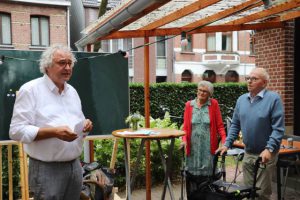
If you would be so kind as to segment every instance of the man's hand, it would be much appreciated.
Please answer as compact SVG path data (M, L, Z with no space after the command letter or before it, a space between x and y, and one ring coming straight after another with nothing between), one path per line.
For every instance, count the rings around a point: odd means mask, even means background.
M216 152L220 152L220 155L222 155L228 151L228 147L224 146L223 146L219 148L218 148Z
M84 127L83 132L90 132L92 130L93 126L92 121L88 119L87 120L86 118Z
M265 149L265 150L261 152L260 156L262 159L262 164L266 164L270 159L271 161L272 153L267 149Z
M74 140L79 136L71 130L68 126L59 126L61 127L56 127L55 133L57 138L62 140L65 141L66 141L70 142Z

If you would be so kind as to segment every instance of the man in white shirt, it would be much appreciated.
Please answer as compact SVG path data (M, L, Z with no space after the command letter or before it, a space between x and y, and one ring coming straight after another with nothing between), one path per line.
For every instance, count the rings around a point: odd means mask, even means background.
M30 156L29 167L29 181L30 191L34 193L34 199L43 199L70 200L79 199L82 183L82 170L79 159L82 151L83 140L83 136L74 132L75 124L83 123L83 128L82 132L88 132L92 130L92 122L84 117L79 96L75 89L70 85L66 83L71 77L74 64L76 59L68 47L60 45L54 45L49 48L41 55L40 66L40 70L44 76L25 83L20 89L17 95L9 132L11 139L23 142L25 151Z

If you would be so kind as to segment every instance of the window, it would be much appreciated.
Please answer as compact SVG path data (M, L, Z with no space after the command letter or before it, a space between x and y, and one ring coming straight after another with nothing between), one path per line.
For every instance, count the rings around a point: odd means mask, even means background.
M49 46L49 19L48 17L40 16L32 16L31 19L31 29L32 45L35 46Z
M254 32L253 30L250 34L250 38L249 42L250 40L250 46L249 44L250 48L249 46L250 50L250 55L255 55L255 46L254 48L255 41L254 36Z
M119 52L117 51L120 49L119 46L119 40L117 39L113 39L111 40L112 42L112 49L111 53Z
M222 51L232 51L232 33L230 32L224 32L226 33L222 33Z
M216 51L216 37L215 33L208 33L207 35L206 33L207 43L207 51Z
M188 35L186 36L187 38L188 44L186 46L182 46L181 48L182 52L192 52L193 51L192 44L192 35Z
M129 55L128 60L128 66L129 68L133 68L134 54L133 56L134 52L135 51L131 50L133 47L133 43L132 38L127 38L129 39L120 39L102 40L101 43L101 50L100 48L98 52L113 53L115 53L119 51L119 50L128 51Z
M109 40L102 40L101 43L101 48L100 52L114 53L119 52L117 51L124 49L122 50L127 50L124 47L125 44L123 39L113 39ZM129 44L128 41L127 43ZM130 38L129 40L131 40Z
M230 70L226 72L225 77L225 82L239 82L239 74L234 70Z
M156 79L156 83L160 83L165 82L167 81L167 77L165 76L157 76Z
M166 45L165 36L160 36L156 38L157 43L156 44L156 64L157 68L166 68Z
M101 52L105 52L106 53L110 52L110 41L108 40L102 40L101 43Z
M254 41L254 39L252 38L250 38L250 55L255 55Z
M11 18L9 14L1 13L0 14L0 44L6 45L10 45L11 43Z
M184 70L182 74L181 81L182 82L192 82L192 73L188 70Z
M129 76L129 83L133 83L134 82L134 78L131 76Z
M202 75L202 79L206 81L208 81L212 83L215 83L216 81L216 74L214 70L205 70Z
M128 66L129 68L133 68L133 62L134 54L133 56L134 51L132 50L131 50L133 46L132 39L130 38L126 39L123 39L123 49L124 51L128 51L129 55L128 60Z

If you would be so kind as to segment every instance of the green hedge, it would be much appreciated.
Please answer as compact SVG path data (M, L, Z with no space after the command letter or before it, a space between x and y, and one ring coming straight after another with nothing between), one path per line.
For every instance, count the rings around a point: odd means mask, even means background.
M182 115L183 117L184 106L186 101L196 98L197 84L193 83L159 83L155 84L150 84L150 113L153 118L163 118L165 111L169 111L172 117L172 121L177 122L180 126L183 122ZM215 83L214 86L214 93L213 98L216 98L219 102L224 120L226 116L232 116L233 109L236 101L239 96L247 92L246 84L236 83ZM143 84L135 84L130 84L130 112L133 113L137 111L144 114L144 91Z

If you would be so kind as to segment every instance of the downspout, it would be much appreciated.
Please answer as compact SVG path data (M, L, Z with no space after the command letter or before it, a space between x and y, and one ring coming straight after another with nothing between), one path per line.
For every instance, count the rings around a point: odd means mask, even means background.
M136 16L147 15L148 11L151 6L160 5L164 4L170 1L171 0L135 0L125 8L114 15L111 19L107 21L95 30L94 31L87 34L80 39L75 44L78 49L78 51L82 51L85 47L87 45L93 43L98 39L96 38L102 37L107 35L111 32L119 30L127 25L126 22ZM147 13L145 12L147 9Z
M68 5L67 10L67 39L68 47L70 47L70 8Z

